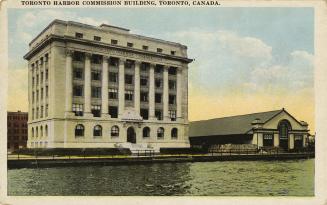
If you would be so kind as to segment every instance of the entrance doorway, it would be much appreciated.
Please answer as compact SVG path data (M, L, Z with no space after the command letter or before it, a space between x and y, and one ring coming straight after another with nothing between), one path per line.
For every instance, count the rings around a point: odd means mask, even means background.
M282 120L279 124L278 128L279 132L279 147L284 148L282 149L288 150L289 146L289 131L291 130L291 126L289 122L286 120Z
M133 127L129 127L127 130L127 142L134 143L136 143L136 135L135 131Z

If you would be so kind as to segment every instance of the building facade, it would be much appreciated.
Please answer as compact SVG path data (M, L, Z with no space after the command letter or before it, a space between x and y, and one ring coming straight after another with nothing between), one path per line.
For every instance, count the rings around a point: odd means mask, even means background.
M8 152L11 152L17 150L21 148L25 148L27 147L28 133L27 125L28 119L28 113L26 112L16 111L18 112L7 112L7 146Z
M309 132L307 123L303 121L299 121L296 119L284 109L279 110L242 115L191 122L190 123L190 141L192 146L210 149L210 146L232 144L252 144L252 147L260 148L267 147L277 147L286 151L296 149L300 149L308 145Z
M29 77L29 136L28 147L69 148L121 147L132 146L141 148L180 147L188 147L188 65L192 60L187 58L187 47L180 44L133 34L127 29L103 24L97 27L70 21L53 20L30 44L30 51L23 57L28 61Z

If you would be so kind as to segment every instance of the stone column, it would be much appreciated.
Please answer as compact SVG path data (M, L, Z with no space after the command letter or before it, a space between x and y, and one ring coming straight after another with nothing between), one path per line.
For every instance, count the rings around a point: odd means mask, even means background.
M136 113L140 114L140 68L141 62L139 61L135 61L134 84L134 108L136 112Z
M294 149L294 134L289 134L289 149Z
M125 74L124 70L125 68L124 63L125 65L125 60L124 58L120 58L119 61L119 87L118 91L119 97L118 95L119 99L118 116L120 118L121 118L123 113L124 113L125 105Z
M177 87L176 96L177 112L176 110L177 117L177 121L180 121L182 118L182 83L183 85L182 78L182 68L180 67L178 68L177 69Z
M87 115L90 116L91 114L91 54L89 53L85 53L85 75L84 92L84 97L85 101L84 106L84 115L87 116Z
M169 110L169 95L168 91L169 93L168 86L168 71L169 67L168 66L164 66L163 75L163 116L165 121L169 121L168 108Z
M101 112L102 117L110 117L108 113L108 58L109 60L108 56L103 56L103 60L102 77L102 86L101 90L102 98L102 104L101 108L102 114Z
M155 64L150 64L149 79L149 120L154 120L155 118L155 87L154 70Z
M73 95L72 76L72 57L73 51L67 49L66 52L66 74L65 72L66 78L66 96L65 107L66 113L66 117L72 114L72 99Z

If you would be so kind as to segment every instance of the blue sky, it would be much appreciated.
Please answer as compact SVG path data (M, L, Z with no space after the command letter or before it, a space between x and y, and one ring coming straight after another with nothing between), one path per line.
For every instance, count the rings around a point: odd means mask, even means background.
M313 98L313 73L314 37L314 8L289 7L279 8L240 7L236 8L221 7L217 8L128 8L88 9L10 9L8 13L9 17L9 70L12 70L12 78L25 77L26 63L23 59L23 55L28 51L28 42L54 19L73 20L97 26L105 23L127 28L133 33L179 42L188 46L189 57L196 60L189 66L190 108L190 118L197 119L211 116L195 112L197 104L192 100L200 98L208 99L205 103L213 105L218 104L222 110L230 110L225 112L218 109L216 115L240 114L254 111L251 107L254 103L243 99L254 99L261 102L266 95L266 104L256 107L261 111L287 107L295 111L303 110L305 105L309 103L300 99ZM27 75L26 80L22 79L21 84L8 87L23 95L27 83ZM236 109L239 105L233 105L227 100L239 98L244 103L243 110ZM290 98L299 97L299 103L290 102ZM313 102L310 103L310 109L304 112L308 113L313 112Z

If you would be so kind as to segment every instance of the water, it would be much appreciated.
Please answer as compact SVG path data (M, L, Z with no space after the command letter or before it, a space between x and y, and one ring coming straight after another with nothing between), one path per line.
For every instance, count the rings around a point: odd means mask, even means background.
M163 195L167 196L172 195L206 195L217 196L221 195L236 196L314 196L314 159L307 160L271 161L237 161L215 162L179 163L152 164L142 165L110 166L63 167L34 169L18 169L8 170L8 195L94 195L98 196L117 195Z

